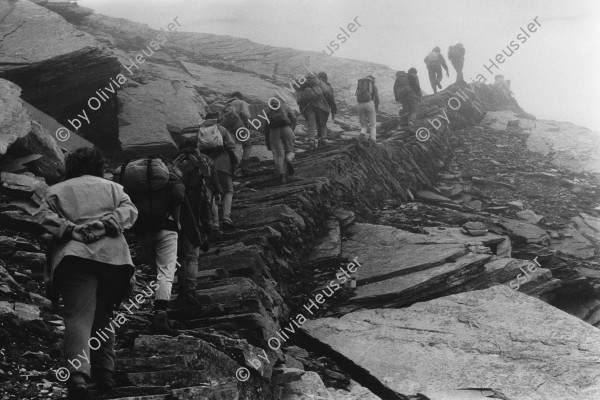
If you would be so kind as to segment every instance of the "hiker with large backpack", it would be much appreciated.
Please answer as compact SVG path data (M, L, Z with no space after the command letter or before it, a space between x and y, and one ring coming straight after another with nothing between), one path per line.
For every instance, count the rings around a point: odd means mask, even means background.
M394 94L396 101L400 101L402 105L401 115L405 115L407 119L409 129L411 129L416 119L419 104L421 100L422 94L417 74L417 70L413 67L408 70L408 73L399 70L396 75L396 80L394 86Z
M235 168L238 163L238 159L235 153L236 146L234 140L228 131L217 122L218 114L214 113L210 113L205 116L206 120L201 123L197 138L197 147L200 152L210 157L215 165L219 182L223 192L222 209L223 225L229 229L236 229L231 217L231 210L233 199L233 179ZM220 229L218 206L217 202L213 202L213 206L211 216L209 223L210 229L218 233Z
M99 394L110 392L114 386L115 334L108 329L115 308L128 296L130 279L134 272L134 265L123 232L134 224L138 215L136 208L120 185L103 178L104 160L101 152L95 148L79 148L66 157L66 180L50 187L35 217L41 225L53 238L45 280L49 281L50 299L56 304L59 296L63 297L65 326L63 344L66 367L71 374L67 383L69 400L88 399L87 382L93 381ZM98 342L98 348L91 348L92 332L103 331L107 339ZM85 360L80 354L88 354Z
M445 69L447 77L449 77L449 71L445 60L443 56L439 47L435 47L430 54L425 57L424 61L428 69L430 82L434 93L437 93L437 88L442 89L441 83L443 75L442 74L442 67Z
M456 83L467 83L464 81L463 74L464 60L465 54L465 50L462 44L459 43L453 46L449 46L448 54L448 58L456 71L457 75Z
M334 90L331 85L328 81L328 77L327 73L322 71L317 74L318 79L325 85L326 89L324 91L324 95L327 102L330 107L331 111L331 119L333 123L335 116L338 112L337 107L335 100Z
M330 102L332 98L328 101L327 99L332 93L329 86L326 85L314 75L310 74L305 77L306 81L298 88L297 98L297 102L307 124L307 133L309 146L313 148L317 147L316 134L318 130L318 145L323 145L328 144L326 140L328 129L326 124L331 111Z
M139 213L138 219L131 229L136 235L149 264L156 273L157 288L155 292L154 311L151 320L151 331L156 334L175 334L167 317L167 309L171 296L172 286L176 269L178 233L181 229L180 215L185 198L185 188L178 174L171 171L159 156L149 156L124 163L114 175L114 180L123 185L125 191L131 198Z
M375 84L375 78L372 74L364 78L359 79L356 91L356 95L358 103L358 112L361 128L360 137L363 138L368 131L370 134L370 139L375 142L376 140L376 114L378 110L379 102L378 90Z
M272 97L269 102L269 108L267 112L267 117L269 122L266 128L267 130L275 165L279 174L280 179L283 184L287 183L288 176L294 173L293 163L294 155L294 138L295 140L294 130L297 124L297 119L294 113L289 106L285 103L283 99Z
M243 98L242 94L237 91L231 94L224 107L219 114L218 123L227 130L234 139L242 145L243 152L240 167L242 173L248 173L248 165L251 155L252 147L250 139L246 140L240 140L236 133L241 128L245 128L250 130L253 128L249 123L251 116L249 105Z
M223 192L218 181L216 169L211 159L198 151L196 140L191 140L182 144L179 152L172 163L181 173L183 182L185 186L186 199L182 213L181 224L182 228L178 242L178 255L181 266L179 273L179 280L180 294L177 298L193 305L199 305L206 302L206 299L200 299L196 294L199 260L199 250L208 251L209 247L207 235L210 231L208 227L209 218L212 207L212 193L219 197Z

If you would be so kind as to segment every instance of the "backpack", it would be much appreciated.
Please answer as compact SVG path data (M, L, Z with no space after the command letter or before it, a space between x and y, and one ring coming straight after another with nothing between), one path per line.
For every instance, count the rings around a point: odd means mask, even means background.
M448 52L448 58L452 60L453 59L458 59L463 56L464 56L464 49L463 47L458 45L453 45L455 46L450 46Z
M323 92L320 86L317 85L312 87L305 87L298 95L298 101L297 99L298 104L306 104L315 101L319 100L319 98L323 96Z
M204 149L223 148L223 138L221 133L219 130L219 125L216 123L209 126L200 127L197 135L197 146L200 150Z
M114 175L114 180L118 183L122 184L125 192L130 196L131 200L138 210L138 218L131 231L138 231L159 230L163 228L167 220L169 212L168 202L167 200L169 187L170 173L164 162L158 156L149 156L149 157L132 161L126 162L121 166L120 171Z
M208 181L213 174L214 164L210 158L206 155L201 153L196 149L191 149L180 154L173 160L173 164L177 166L183 172L183 176L182 180L186 188L186 193L189 194L188 198L190 207L195 217L198 218L204 232L207 233L209 219L212 206L209 191Z
M356 91L357 102L361 103L368 102L372 100L372 95L373 89L371 80L367 78L358 79L358 83Z
M439 57L438 53L432 52L426 56L424 60L428 68L429 67L441 65L440 57Z
M409 93L411 89L410 87L408 74L404 71L399 71L396 76L396 80L394 86L394 91L395 98L398 102L401 97Z
M287 108L282 104L277 110L270 109L268 114L269 122L270 120L269 127L272 128L278 128L292 125L287 113Z
M240 117L231 103L227 103L219 113L218 122L219 124L229 130L233 128L242 121Z

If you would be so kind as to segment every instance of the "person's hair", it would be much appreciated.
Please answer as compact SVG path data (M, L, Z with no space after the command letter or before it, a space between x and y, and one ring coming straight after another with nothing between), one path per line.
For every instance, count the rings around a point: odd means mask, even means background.
M433 50L433 52L439 52L437 53L441 52L441 49L438 47L434 47Z
M105 161L102 152L95 147L85 147L77 149L73 152L67 155L65 169L66 169L65 178L68 179L79 177L85 175L90 175L99 177L103 177L105 166Z
M327 72L319 72L317 76L320 79L326 82L328 81L328 77L326 73Z
M417 74L417 72L416 68L412 67L408 70L409 75L410 74Z
M238 91L234 92L230 95L231 98L235 97L242 100L243 98L242 94Z
M367 78L368 78L374 82L375 82L375 77L372 75L368 75Z

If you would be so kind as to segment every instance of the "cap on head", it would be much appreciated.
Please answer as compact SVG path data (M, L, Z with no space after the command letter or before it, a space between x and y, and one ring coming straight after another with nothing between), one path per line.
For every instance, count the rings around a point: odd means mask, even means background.
M229 96L232 98L234 97L239 99L243 99L243 98L242 94L238 91L234 92Z
M319 72L317 75L318 78L326 82L328 81L328 77L326 73L327 72Z
M433 49L433 53L434 52L440 53L441 51L439 47L434 47Z
M408 70L409 75L410 74L415 74L416 76L417 72L416 68L412 67Z
M369 75L368 74L367 79L369 79L373 82L375 82L375 77L373 75Z

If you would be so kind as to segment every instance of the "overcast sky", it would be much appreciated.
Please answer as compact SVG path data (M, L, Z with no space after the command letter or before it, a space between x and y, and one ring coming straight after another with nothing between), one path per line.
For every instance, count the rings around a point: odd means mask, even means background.
M145 23L154 28L165 27L176 15L184 31L202 32L247 38L258 43L304 50L323 51L339 32L355 18L362 25L332 56L382 63L394 69L407 69L413 65L419 70L422 87L431 92L423 59L433 47L440 46L445 57L449 45L462 42L466 49L464 76L467 81L481 73L492 83L484 66L514 40L520 44L520 48L493 70L511 80L514 93L524 109L540 118L568 121L600 132L600 1L595 0L374 0L84 0L78 0L80 5L92 8L98 13ZM536 17L541 26L522 44L516 37ZM449 64L453 81L453 70ZM444 75L444 86L448 81Z

